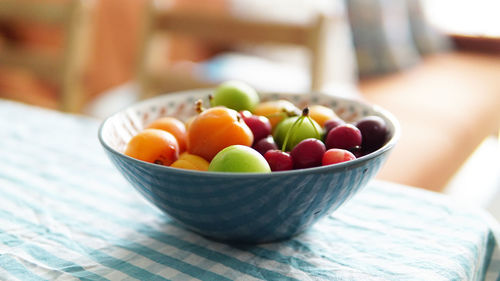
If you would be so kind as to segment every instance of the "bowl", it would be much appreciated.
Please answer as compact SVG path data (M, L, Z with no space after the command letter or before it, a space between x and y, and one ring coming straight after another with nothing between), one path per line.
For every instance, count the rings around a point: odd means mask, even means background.
M244 243L260 243L276 241L292 237L304 231L322 217L331 213L352 197L373 178L398 140L400 130L397 120L388 112L379 107L367 104L360 101L322 94L259 93L262 100L288 99L300 108L310 104L320 104L330 107L344 120L351 122L368 115L377 115L386 121L389 132L389 138L385 145L374 152L351 161L333 165L297 170L267 173L232 173L204 172L180 169L148 163L126 156L123 152L129 139L155 119L164 116L172 116L185 120L195 114L194 105L196 100L201 99L207 104L211 89L203 89L159 96L136 104L116 113L104 120L99 129L99 139L106 153L116 167L138 192L173 219L186 228L207 237L221 241Z

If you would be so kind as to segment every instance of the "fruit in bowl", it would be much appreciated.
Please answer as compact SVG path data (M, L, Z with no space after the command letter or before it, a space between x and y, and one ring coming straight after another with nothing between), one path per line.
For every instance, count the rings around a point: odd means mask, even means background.
M259 102L259 97L257 92L250 86L245 83L238 81L228 81L219 85L215 90L213 94L210 99L211 105L216 106L224 106L228 108L233 109L237 111L246 110L252 111Z
M269 165L265 158L257 151L247 146L241 145L231 145L220 151L210 163L208 170L214 172L220 171L225 172L257 172L264 173L271 172Z
M300 111L290 110L289 105L305 107L322 105L317 115L323 126L308 116L296 118L285 133L280 147L274 143L273 134L254 142L252 129L244 122L245 113L219 105L204 109L193 106L198 99L205 105L210 105L209 96L215 92L211 88L161 96L141 102L111 116L102 123L99 132L99 139L111 161L124 176L142 195L172 218L187 228L208 237L219 240L252 243L268 242L289 238L302 232L323 216L331 213L360 190L376 173L397 141L400 127L394 117L385 110L359 101L321 94L302 94L258 93L260 100L252 114L256 115L259 106L277 101L286 101L278 104L288 104L288 108L266 111L273 116L264 116L270 120L278 115L283 118L279 122L301 115ZM171 117L190 124L186 132L187 152L179 152L178 159L169 166L156 164L128 156L125 152L131 140L157 119ZM345 123L357 128L355 124L370 116L375 116L383 120L385 131L384 143L380 147L363 151L363 144L345 149L325 146L325 132ZM313 136L308 135L289 148L285 144L305 124L315 124L319 126ZM225 142L224 148L214 145L210 154L204 155L190 147L190 139L195 137L203 151L203 140L215 143ZM204 112L217 109L217 117L223 116L223 123L205 121L204 125L196 125L197 120ZM244 139L244 143L231 143L230 138ZM222 127L231 132L215 136ZM295 156L301 164L287 162ZM382 130L368 130L362 127L359 131L378 132ZM200 161L205 165L192 165L192 161ZM270 124L274 132L280 124ZM238 132L239 137L234 137L233 130ZM190 136L191 129L198 133ZM193 169L185 167L206 167ZM334 114L324 108L331 109ZM194 156L186 158L186 154Z
M187 148L189 153L198 155L210 161L223 149L231 145L240 145L251 146L254 138L252 132L235 110L224 107L217 106L206 110L201 110L201 102L198 102L197 108L200 112L192 121L188 129L187 136Z

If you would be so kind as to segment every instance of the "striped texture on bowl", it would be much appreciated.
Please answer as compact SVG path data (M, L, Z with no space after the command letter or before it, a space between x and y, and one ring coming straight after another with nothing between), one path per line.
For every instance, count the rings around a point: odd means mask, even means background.
M393 116L380 108L355 101L328 95L260 94L263 100L287 99L300 107L310 104L322 104L334 109L339 116L348 122L352 122L364 116L377 115L383 118L387 123L390 134L389 140L381 149L352 161L335 165L266 174L200 172L173 168L146 163L126 156L122 153L129 139L155 119L164 116L173 116L185 121L194 114L194 101L201 98L208 105L207 98L211 90L200 90L175 94L165 95L139 103L113 115L104 121L99 131L99 138L107 154L113 163L129 182L147 199L185 227L203 235L219 240L252 243L268 242L289 238L305 230L320 218L336 209L360 190L377 172L397 140L399 133L399 127Z

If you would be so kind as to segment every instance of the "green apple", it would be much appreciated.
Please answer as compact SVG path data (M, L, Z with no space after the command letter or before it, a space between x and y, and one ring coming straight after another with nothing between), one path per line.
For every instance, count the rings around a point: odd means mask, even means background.
M262 173L266 173L271 172L270 166L262 155L258 152L250 147L242 145L233 145L225 148L218 153L216 155L212 160L207 171L224 172L239 172Z
M274 138L279 147L282 147L288 133L289 135L286 146L285 151L290 151L300 142L305 139L309 138L313 138L321 140L321 136L323 132L322 128L318 123L307 116L294 116L286 119L280 122L275 129L273 133ZM294 122L296 124L293 128ZM298 120L300 118L303 120Z
M258 93L252 87L245 83L240 81L228 81L221 84L216 88L211 101L211 106L225 106L229 108L233 109L237 111L247 110L252 111L259 102L260 101Z

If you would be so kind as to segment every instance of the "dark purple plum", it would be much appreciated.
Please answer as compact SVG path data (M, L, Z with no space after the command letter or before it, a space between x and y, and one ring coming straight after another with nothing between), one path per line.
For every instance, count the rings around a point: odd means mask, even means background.
M377 116L368 116L361 119L356 123L356 127L360 130L362 137L362 142L361 147L364 154L370 153L380 148L385 144L388 134L387 127L385 121L381 118Z

